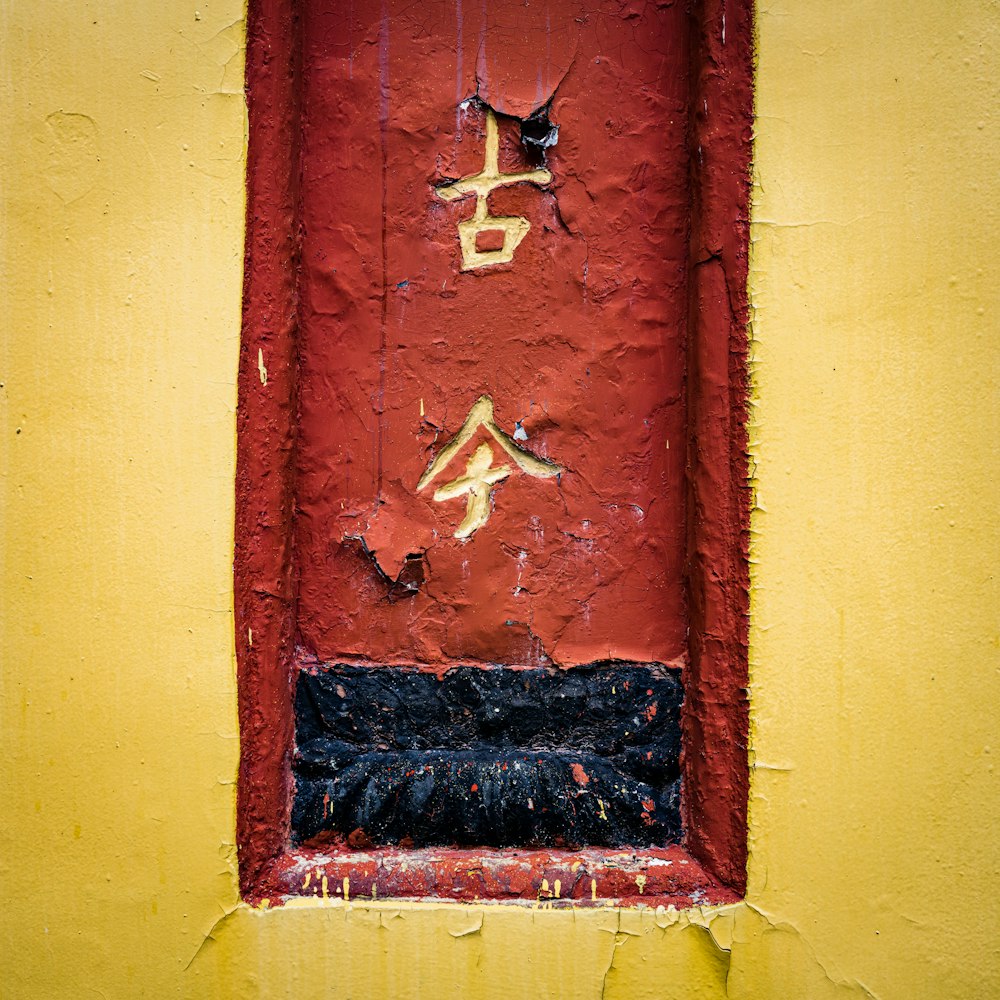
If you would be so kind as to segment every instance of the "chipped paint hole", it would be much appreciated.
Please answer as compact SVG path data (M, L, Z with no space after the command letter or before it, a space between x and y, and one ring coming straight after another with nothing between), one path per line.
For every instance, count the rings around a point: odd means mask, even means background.
M559 126L552 123L549 117L549 106L547 105L526 118L520 120L521 141L528 149L545 150L557 144L559 131Z

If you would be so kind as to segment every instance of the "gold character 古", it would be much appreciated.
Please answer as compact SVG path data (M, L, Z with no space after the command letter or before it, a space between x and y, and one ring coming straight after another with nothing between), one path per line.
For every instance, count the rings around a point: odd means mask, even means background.
M486 138L483 170L437 189L436 194L445 201L452 201L476 194L476 207L473 217L458 224L462 257L462 270L468 270L511 261L518 246L530 228L530 222L524 217L489 216L488 195L497 187L523 182L544 186L551 182L552 174L546 169L502 174L498 167L499 135L495 112L488 108L486 114ZM503 234L502 246L496 249L478 250L477 245L478 234L499 231Z

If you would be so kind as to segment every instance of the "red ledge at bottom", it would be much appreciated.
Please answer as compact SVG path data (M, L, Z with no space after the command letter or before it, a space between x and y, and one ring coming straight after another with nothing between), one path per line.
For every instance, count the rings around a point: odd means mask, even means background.
M740 897L713 878L680 847L637 849L554 850L384 849L365 851L305 849L290 851L273 860L246 901L253 904L279 905L295 897L339 898L349 901L408 899L472 902L543 902L554 905L687 906L736 902Z

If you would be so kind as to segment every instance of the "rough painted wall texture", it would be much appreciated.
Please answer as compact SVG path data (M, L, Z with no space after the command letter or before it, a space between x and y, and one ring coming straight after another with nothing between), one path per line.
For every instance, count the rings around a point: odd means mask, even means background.
M761 5L754 246L755 516L752 660L753 753L750 882L746 903L674 913L315 903L275 911L240 908L232 844L237 753L231 598L234 393L243 251L242 5L234 2L91 5L18 0L0 8L7 69L0 87L4 187L0 455L3 516L0 880L1 993L14 1000L172 998L619 998L992 1000L998 983L996 829L995 442L997 231L995 10L986 1Z
M393 663L445 664L460 661L571 665L609 657L679 663L686 649L684 594L685 345L687 324L689 19L682 4L604 4L589 12L575 2L469 8L461 2L335 4L312 0L302 13L302 255L296 551L299 575L297 624L304 644L323 660L350 657ZM496 188L488 198L489 216L528 222L511 261L464 268L458 229L476 210L475 196L446 201L436 192L483 169L489 105L497 112L498 171L548 177ZM494 486L489 519L468 538L454 538L465 513L466 496L444 499L437 490L461 476L476 446L510 474ZM425 486L425 473L483 395L492 399L495 423L518 447L558 468L524 470L483 427ZM548 146L522 142L521 120L547 112L548 120L526 134Z

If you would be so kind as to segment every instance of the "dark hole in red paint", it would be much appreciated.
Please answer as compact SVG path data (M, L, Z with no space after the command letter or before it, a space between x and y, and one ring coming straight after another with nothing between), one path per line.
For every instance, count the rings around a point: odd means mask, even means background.
M378 552L369 548L364 538L355 538L351 540L366 556L375 572L377 578L386 585L386 596L389 602L393 603L401 599L410 598L417 594L427 578L424 556L422 552L406 554L403 564L395 578L389 577L378 561Z
M549 118L549 104L520 121L521 140L528 150L533 150L541 153L540 159L544 159L544 151L558 142L559 126L552 123Z
M389 595L391 599L396 599L414 596L426 579L423 554L418 553L407 555L403 566L395 581L391 585Z

